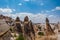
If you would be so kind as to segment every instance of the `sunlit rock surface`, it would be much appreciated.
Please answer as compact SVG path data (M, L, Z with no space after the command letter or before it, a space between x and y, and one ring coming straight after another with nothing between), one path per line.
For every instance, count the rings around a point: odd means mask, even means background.
M9 31L10 28L8 24L6 23L4 19L0 19L0 40L10 40L11 34L10 33L10 29Z

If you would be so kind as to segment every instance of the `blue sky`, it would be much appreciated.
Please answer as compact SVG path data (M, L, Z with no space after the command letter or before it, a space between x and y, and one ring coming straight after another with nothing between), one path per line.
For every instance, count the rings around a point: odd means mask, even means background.
M18 15L22 21L23 20L25 16L29 16L30 20L34 21L32 22L45 22L45 18L48 17L51 23L52 22L56 22L60 21L60 0L0 0L0 14L1 14L12 17L12 18L16 18ZM36 21L36 20L37 20L38 21Z

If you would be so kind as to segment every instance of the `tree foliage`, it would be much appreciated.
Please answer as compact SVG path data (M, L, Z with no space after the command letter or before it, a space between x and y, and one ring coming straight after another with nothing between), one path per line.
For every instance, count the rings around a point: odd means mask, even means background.
M23 34L19 34L18 38L15 40L24 40Z

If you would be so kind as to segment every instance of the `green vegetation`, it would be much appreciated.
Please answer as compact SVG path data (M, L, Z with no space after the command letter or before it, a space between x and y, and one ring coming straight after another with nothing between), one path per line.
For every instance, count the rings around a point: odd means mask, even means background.
M10 31L12 31L12 28L10 28Z
M43 32L39 32L38 35L43 36L44 36L44 33Z
M14 33L14 37L17 37L16 33Z
M12 33L13 31L13 27L11 25L10 30Z
M15 40L24 40L23 34L19 34L18 38Z

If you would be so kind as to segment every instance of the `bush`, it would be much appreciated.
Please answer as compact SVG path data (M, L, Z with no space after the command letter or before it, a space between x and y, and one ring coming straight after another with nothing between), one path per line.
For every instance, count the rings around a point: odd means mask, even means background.
M43 32L39 32L38 35L43 36L44 36L44 33Z
M24 40L23 34L19 34L18 38L15 40Z
M13 31L12 27L11 29L10 27L10 31Z
M14 33L14 37L17 37L16 34L17 33Z

